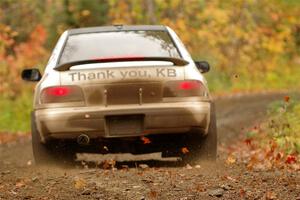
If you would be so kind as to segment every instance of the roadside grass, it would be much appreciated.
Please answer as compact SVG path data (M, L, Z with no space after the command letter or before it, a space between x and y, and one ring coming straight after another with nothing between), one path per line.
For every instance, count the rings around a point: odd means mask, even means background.
M258 125L255 126L246 131L246 138L243 140L239 140L227 149L228 157L226 161L227 164L232 164L236 162L243 163L250 169L257 170L268 170L276 168L300 171L300 101L299 96L295 95L290 96L285 96L282 101L276 101L270 104L268 111L268 116L266 120Z
M246 133L246 137L248 141L254 140L259 141L259 147L263 148L270 145L271 142L282 152L287 155L296 154L300 154L300 102L296 95L286 96L283 101L276 101L270 104L268 110L268 119L264 122L258 127L257 126L252 129Z
M267 126L266 131L269 137L273 138L279 147L281 149L287 154L293 154L295 153L300 154L300 103L299 99L295 96L290 97L286 96L283 102L282 101L278 101L271 104L269 110L269 118Z
M299 79L300 75L299 65L294 65L296 66L288 68L283 67L267 73L256 73L256 75L250 75L245 72L230 74L226 72L221 72L212 67L211 71L205 74L208 84L210 91L214 94L226 94L231 93L250 92L265 91L269 91L292 90L296 90L300 87L300 83Z
M11 100L7 98L2 98L0 97L0 133L3 132L13 133L22 132L28 132L30 129L30 113L32 109L32 94L29 92L24 92L24 93L14 100Z

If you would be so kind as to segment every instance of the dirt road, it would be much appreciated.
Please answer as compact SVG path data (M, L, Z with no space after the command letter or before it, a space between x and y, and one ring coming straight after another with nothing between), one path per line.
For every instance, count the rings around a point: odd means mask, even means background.
M108 169L88 167L72 167L67 169L56 167L34 167L33 162L30 140L24 139L17 142L0 146L0 200L5 199L135 199L139 200L146 199L179 199L183 200L194 199L300 199L300 172L276 171L255 172L247 170L242 164L226 165L224 161L226 154L220 149L219 158L216 164L212 164L197 166L182 166L179 162L165 161L141 161L145 157L132 158L140 161L122 162L117 163L117 169ZM242 128L251 126L264 118L267 105L275 99L282 99L283 95L269 95L253 95L218 99L216 103L217 107L219 146L225 147L237 140L242 132ZM117 160L123 160L122 155L118 155Z

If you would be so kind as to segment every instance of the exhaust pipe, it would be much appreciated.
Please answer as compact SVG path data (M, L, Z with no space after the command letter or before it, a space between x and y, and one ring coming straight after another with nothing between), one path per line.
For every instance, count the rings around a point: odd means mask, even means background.
M88 145L90 141L90 140L89 136L85 134L82 134L78 136L77 139L77 143L80 145Z

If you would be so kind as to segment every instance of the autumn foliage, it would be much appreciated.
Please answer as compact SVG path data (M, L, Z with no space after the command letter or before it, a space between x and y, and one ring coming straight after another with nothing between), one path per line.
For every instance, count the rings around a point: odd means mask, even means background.
M14 98L21 94L23 82L20 77L21 71L25 68L34 66L41 62L45 57L48 53L44 46L46 39L46 33L45 28L41 25L37 25L33 31L30 34L27 40L23 42L17 43L15 40L19 33L11 29L11 27L7 25L2 24L0 30L0 57L1 61L0 82L4 84L0 84L0 92L5 96L3 97Z
M284 96L283 101L275 102L269 109L269 118L264 122L249 129L246 133L246 138L234 144L227 149L229 155L226 161L227 164L233 164L237 162L245 163L248 168L252 170L268 170L276 168L282 169L283 168L300 171L300 128L299 124L300 108L300 104L292 98L288 96Z
M136 1L129 1L125 0L113 1L97 0L93 1L73 0L60 1L32 0L21 2L5 1L0 4L0 20L0 47L1 70L0 75L1 85L0 92L5 92L3 96L14 97L20 93L20 87L14 87L21 84L19 77L20 70L26 67L32 67L40 63L44 66L51 50L59 35L65 30L70 28L116 24L163 24L169 26L175 30L196 59L207 60L211 63L214 69L208 76L211 88L215 90L229 90L233 91L263 89L282 89L298 83L300 59L299 55L300 41L300 5L297 1L265 0L256 1L250 0L219 1L215 0L211 1L196 0L186 1L173 0L169 1L154 0ZM21 10L20 13L13 13L13 9ZM18 21L20 17L24 19L25 24Z
M91 1L77 0L54 1L50 0L34 0L18 1L2 0L0 4L0 90L1 98L9 101L18 99L21 95L30 96L28 90L34 85L26 84L20 79L21 69L36 67L44 70L48 57L60 34L67 29L72 28L118 24L161 24L169 26L176 31L193 56L195 60L207 60L212 66L212 70L206 75L212 92L233 92L263 90L272 90L296 88L300 86L299 82L300 72L299 68L300 62L300 3L296 0L285 1L281 0L240 0L226 1L212 0L208 1L202 0L191 0L187 1L177 0L146 0L142 1L114 0L95 0ZM12 117L13 113L6 116ZM12 110L7 112L16 113Z

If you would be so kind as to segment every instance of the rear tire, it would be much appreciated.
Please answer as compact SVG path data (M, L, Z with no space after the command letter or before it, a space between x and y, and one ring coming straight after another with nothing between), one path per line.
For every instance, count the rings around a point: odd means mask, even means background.
M50 141L44 144L41 141L40 133L38 131L36 127L35 118L34 114L32 112L31 121L32 145L33 154L35 162L38 165L53 164L70 164L74 162L75 151L73 153L72 149L68 149L68 147L57 141Z
M186 141L187 147L189 152L185 152L185 153L182 157L183 162L187 164L198 164L199 162L212 161L216 161L217 155L217 134L216 117L215 106L213 102L211 105L210 118L210 122L207 135L203 137L201 133L199 133L187 135Z

